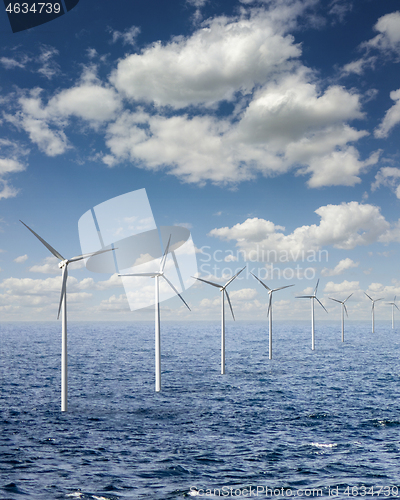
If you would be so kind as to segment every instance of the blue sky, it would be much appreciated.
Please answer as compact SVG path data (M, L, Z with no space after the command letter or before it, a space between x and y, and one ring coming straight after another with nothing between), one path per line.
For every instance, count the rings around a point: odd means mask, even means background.
M400 8L397 0L301 0L229 1L185 0L150 0L143 2L81 0L69 13L47 24L13 35L5 11L0 17L0 107L0 320L50 320L56 317L61 279L56 260L18 221L22 219L66 257L80 254L77 221L90 208L118 195L145 187L157 225L184 224L190 228L196 246L200 275L223 282L245 264L274 288L294 282L295 286L274 297L275 318L309 319L309 305L293 297L311 291L320 277L319 296L329 311L329 320L338 317L341 308L327 297L343 299L354 293L347 305L351 319L370 319L370 304L363 291L375 298L384 297L376 311L377 319L390 319L390 307L384 303L400 295L399 251L400 231L400 170L399 161L400 109ZM118 276L97 275L76 264L69 267L69 319L131 320L152 318L152 309L131 312ZM161 304L164 319L219 319L219 292L199 283L184 293L193 311L189 313L176 297ZM260 285L247 272L231 285L231 298L237 319L265 319L267 297ZM326 319L322 309L317 316Z

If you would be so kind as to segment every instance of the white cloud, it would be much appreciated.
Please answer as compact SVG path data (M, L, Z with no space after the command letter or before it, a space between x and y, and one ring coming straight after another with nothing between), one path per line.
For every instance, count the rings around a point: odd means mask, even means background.
M382 167L378 172L375 177L375 182L371 186L372 191L374 191L381 186L390 187L400 200L400 169L393 167Z
M275 259L282 261L283 255L288 260L296 260L307 257L307 253L319 251L323 247L330 245L340 249L349 250L361 245L367 245L377 241L393 241L394 237L390 232L390 225L381 214L379 208L368 204L362 204L355 201L338 205L329 205L318 208L315 212L321 219L319 224L306 225L296 228L291 234L285 235L283 226L277 226L272 222L257 218L249 219L232 227L215 228L208 234L228 241L236 240L236 246L245 253L248 257L262 261L271 259L271 252Z
M126 30L122 32L115 30L110 29L109 31L112 33L112 43L119 41L117 40L121 40L124 45L130 45L135 46L136 44L136 39L140 32L141 31L139 27L133 26L131 28L127 28Z
M368 160L360 160L358 151L347 143L357 141L368 133L364 131L358 131L345 124L346 120L363 116L360 110L359 96L347 92L340 87L332 87L319 96L316 85L307 83L308 71L302 70L293 75L286 75L277 83L271 84L257 92L239 120L235 122L210 116L195 116L190 118L185 115L166 118L159 115L150 115L141 111L134 113L124 112L107 128L106 143L112 152L102 160L110 167L123 160L138 161L140 166L152 169L166 168L172 174L187 182L203 183L209 181L216 183L234 183L255 178L260 173L265 176L276 175L297 167L300 174L312 174L309 182L310 188L331 185L354 185L360 182L359 175L378 159L378 153L374 153Z
M71 88L62 90L49 99L47 105L44 105L40 97L41 89L34 89L29 97L22 97L19 101L22 111L25 116L40 120L52 121L58 123L62 123L62 119L74 116L92 122L110 120L116 116L116 112L120 109L121 104L120 99L114 89L102 85L100 81L96 78L95 67L89 66L84 71L79 81Z
M357 267L359 266L359 262L355 262L351 259L350 258L346 258L344 259L343 259L336 265L334 269L330 269L326 268L322 269L321 274L323 276L333 276L341 274L345 271L351 268Z
M209 20L189 37L177 37L165 45L157 42L143 50L141 54L132 54L121 60L111 77L112 83L129 98L153 102L157 105L179 108L194 104L211 104L224 99L231 100L236 91L249 94L256 84L264 82L266 77L289 60L300 56L300 47L294 44L293 37L282 33L280 25L274 25L268 14L259 13L249 18L231 19L224 17L219 17Z
M20 256L15 259L14 258L14 262L19 263L23 263L28 259L28 255L26 254L21 256Z
M349 295L351 293L360 292L360 286L358 281L354 281L350 282L346 280L342 281L344 282L339 283L335 283L331 281L326 284L324 289L324 293L330 294L337 293L341 293Z
M380 17L374 27L374 30L380 32L375 37L362 43L359 48L365 51L365 55L360 58L345 65L342 70L343 75L354 73L360 75L364 73L366 69L373 69L378 61L382 59L382 55L388 58L394 54L396 57L400 56L400 12L397 11ZM379 51L379 56L369 54L374 50Z
M40 68L38 69L38 73L50 80L56 75L60 73L59 65L55 62L53 58L59 54L58 50L50 46L44 45L40 48L40 55L35 60L40 64Z
M360 177L378 158L377 151L367 159L362 159L354 143L369 133L349 126L350 121L363 118L360 95L335 84L325 89L315 73L300 64L301 47L288 32L314 0L285 2L266 2L264 8L242 8L240 16L211 18L187 37L177 37L164 44L157 42L122 58L106 84L97 78L95 66L86 67L80 80L70 87L60 90L45 100L42 89L35 89L20 99L18 112L13 116L7 115L6 119L27 132L31 140L49 156L60 155L71 147L65 132L76 117L98 131L104 124L107 152L98 154L110 168L121 162L131 162L137 167L153 170L163 169L185 182L196 183L234 184L262 176L269 177L292 171L308 177L308 187L339 185L353 186L361 181ZM133 42L138 30L133 27L123 33L113 32L114 38ZM234 102L235 110L223 116L217 113L218 105L225 100ZM42 50L42 61L51 60L57 52L47 47ZM123 96L134 102L134 111L128 106L123 108ZM334 1L330 8L342 10L343 4ZM193 0L197 9L205 2ZM146 105L142 110L137 105L144 101Z
M390 97L395 103L386 113L380 125L374 130L374 134L376 138L386 138L389 134L393 127L397 125L400 121L400 89L390 92Z
M25 63L22 63L14 59L7 57L1 57L0 60L0 64L1 64L7 69L21 68L25 68Z
M46 257L43 261L44 263L40 265L35 265L29 268L29 271L32 272L47 274L58 274L62 273L58 265L59 260L53 256L48 256L50 257Z
M367 48L374 48L384 52L393 51L400 54L400 12L396 11L385 15L379 18L378 22L375 24L374 29L380 33L373 38L362 45Z
M244 288L246 289L236 290L232 291L229 295L232 300L236 300L241 301L250 300L254 299L257 295L257 291L254 289L248 288Z
M19 144L5 139L0 139L0 151L5 153L8 157L0 156L0 199L5 199L16 196L19 190L14 188L9 184L7 178L10 175L24 171L26 167L21 161L20 156L24 156L26 152Z

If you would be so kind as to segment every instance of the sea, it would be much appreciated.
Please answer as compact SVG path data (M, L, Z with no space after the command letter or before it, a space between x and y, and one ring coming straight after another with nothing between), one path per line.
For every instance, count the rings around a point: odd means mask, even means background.
M71 499L98 500L141 499L162 500L194 498L250 498L331 497L343 499L358 497L398 498L400 494L400 328L391 329L391 322L377 321L374 335L369 322L346 322L345 343L341 342L340 319L336 322L316 322L315 351L311 350L311 322L273 322L273 360L268 359L268 322L226 322L226 375L220 375L220 322L161 322L162 392L154 392L154 322L132 323L70 322L68 326L69 381L68 412L60 412L61 322L35 323L0 323L1 371L0 500L36 500Z

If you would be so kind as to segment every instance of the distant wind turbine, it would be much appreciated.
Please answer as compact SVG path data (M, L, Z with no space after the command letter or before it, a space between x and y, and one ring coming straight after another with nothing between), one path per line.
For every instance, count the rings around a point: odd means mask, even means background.
M118 274L119 276L126 277L134 276L139 277L150 277L155 279L155 391L157 392L161 391L161 353L160 330L160 317L159 294L159 278L162 277L179 297L188 309L190 310L190 308L178 291L168 278L164 275L164 270L168 254L170 244L171 236L170 236L160 263L159 272L153 273Z
M375 302L380 301L378 300L383 300L383 298L376 299L372 299L369 295L364 292L367 297L372 301L372 333L374 333L374 312Z
M307 298L311 299L311 317L312 337L312 350L315 350L315 329L314 310L314 300L318 300L317 301L328 314L328 312L326 309L320 301L316 296L317 291L319 282L319 279L318 279L313 295L299 296L295 298Z
M114 250L113 248L105 249L95 252L77 256L70 259L66 259L35 232L28 226L24 222L20 220L23 225L40 240L43 245L57 258L60 260L59 264L59 268L62 269L62 286L57 319L59 318L61 309L62 309L62 342L61 365L61 411L67 411L67 394L68 390L67 373L68 369L67 352L67 291L66 289L68 273L68 264L96 255L106 252Z
M341 301L337 299L331 298L329 297L330 299L341 304L342 306L341 316L342 322L342 342L344 342L344 312L346 312L346 316L348 317L348 314L347 309L345 303L353 294L353 293L347 297L344 301Z
M269 298L268 312L267 314L269 317L269 359L272 359L272 296L273 292L294 286L295 285L289 285L277 288L278 289L271 289L262 281L256 276L252 273L251 273L254 277L256 279L261 283L264 288L268 290Z
M396 297L395 295L393 302L387 304L392 305L392 329L394 329L394 310L395 306L398 310L400 310L396 304L395 302L396 298Z
M244 270L246 266L243 268L230 279L223 286L200 278L194 278L200 281L204 282L213 286L219 288L222 293L221 298L221 375L225 374L225 311L224 306L225 302L224 298L226 294L226 296L229 304L233 319L235 319L230 299L228 293L226 289L229 284Z

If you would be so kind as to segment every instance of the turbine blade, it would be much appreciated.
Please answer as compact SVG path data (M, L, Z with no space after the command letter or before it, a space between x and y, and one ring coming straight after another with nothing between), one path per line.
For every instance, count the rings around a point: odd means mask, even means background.
M396 296L394 296L394 303L396 300Z
M272 290L256 276L251 272L250 272L256 280L257 279L262 285L263 287L264 285L264 289L265 287L268 291Z
M233 319L235 320L235 316L234 315L233 310L229 296L227 291L224 288L223 293L227 294L226 295L228 300L228 304L229 304Z
M244 270L246 266L245 266L237 273L225 284L223 288L225 289L240 273Z
M171 281L167 279L165 275L162 275L162 276L179 297L189 310L191 310L190 308L183 298L179 293L177 289L175 287L171 282Z
M59 319L61 308L63 300L66 295L66 285L68 273L67 266L66 264L63 268L62 273L62 284L60 301L59 306L57 319Z
M393 305L400 311L399 307L395 304Z
M100 254L118 249L116 248L111 248L109 249L101 250L94 252L81 255L74 257L68 260L69 263L78 261L86 258Z
M344 303L343 302L343 306L346 313L347 318L348 316L348 312L346 307Z
M272 292L273 292L284 289L290 287L295 286L293 285L288 285L286 286L280 287L272 290Z
M294 298L314 298L314 296L297 296Z
M328 313L328 312L321 302L317 297L314 297L323 308L327 313Z
M49 251L56 257L60 260L62 261L65 260L63 256L58 252L50 245L43 239L34 231L22 221L20 220L21 223L36 236Z
M379 299L374 300L374 302L378 301L383 300L383 298L379 298Z
M353 294L354 293L351 294L346 298L344 302L346 302Z
M206 280L200 278L194 277L193 278L201 281L216 287L220 289L222 288L222 286Z
M137 274L118 274L118 276L123 277L141 276L147 276L152 277L159 276L159 273L139 273Z
M339 303L343 304L345 303L341 301L334 298L330 298L329 296L329 299L335 301Z
M318 278L314 293L314 297L316 295L319 283L319 279Z
M160 265L160 272L161 274L164 270L165 264L167 259L168 253L169 248L171 239L171 234L168 241L168 242L163 255Z
M368 294L364 292L364 293L373 303L373 300Z

